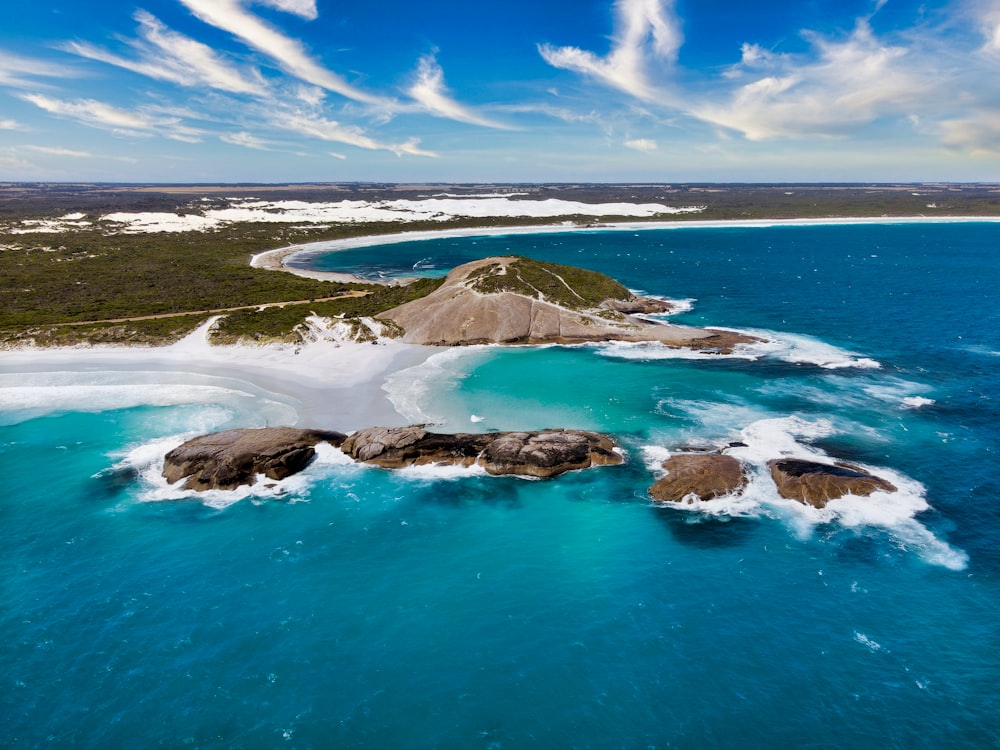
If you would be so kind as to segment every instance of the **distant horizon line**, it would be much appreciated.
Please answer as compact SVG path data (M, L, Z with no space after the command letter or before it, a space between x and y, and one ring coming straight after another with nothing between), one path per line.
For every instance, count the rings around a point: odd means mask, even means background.
M1000 181L963 181L953 180L903 181L670 181L663 182L649 181L420 181L382 180L292 181L230 181L140 181L130 182L93 180L58 181L54 180L0 180L0 186L105 186L138 187L248 187L315 186L401 185L415 187L438 186L479 187L483 186L538 187L552 186L561 187L581 185L589 186L645 187L695 186L818 187L899 187L918 186L929 187L938 186L961 187L1000 187Z

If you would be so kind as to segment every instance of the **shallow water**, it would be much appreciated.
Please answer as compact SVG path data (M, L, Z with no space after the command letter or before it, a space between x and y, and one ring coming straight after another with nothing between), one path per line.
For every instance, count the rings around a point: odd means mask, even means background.
M377 256L387 274L509 252L606 271L636 290L695 301L677 321L769 332L778 343L730 358L681 358L658 347L600 346L455 350L390 378L384 387L403 414L450 431L576 427L611 431L627 452L627 464L538 482L451 472L390 472L348 465L329 450L303 474L271 490L185 499L156 480L159 456L186 433L265 423L261 413L289 408L262 393L198 390L154 401L131 390L94 391L94 381L33 383L32 401L3 401L0 465L9 485L3 508L0 605L4 689L0 733L6 746L379 747L987 747L999 744L1000 505L996 485L1000 226L971 225L682 230L442 240L339 253L323 262L351 268ZM652 508L646 494L666 449L734 441L748 444L737 453L756 472L746 497L680 508ZM778 498L762 473L763 461L780 453L840 456L889 476L901 491L810 510Z

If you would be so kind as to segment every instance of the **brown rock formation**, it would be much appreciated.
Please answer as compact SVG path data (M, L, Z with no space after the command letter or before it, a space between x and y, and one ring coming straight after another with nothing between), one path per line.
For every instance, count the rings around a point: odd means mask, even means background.
M877 491L895 491L896 487L887 481L873 475L858 467L845 463L826 464L802 459L776 459L768 462L769 469L781 496L823 509L828 501L850 494L857 496L868 496Z
M693 495L700 500L706 500L739 492L747 484L747 479L739 460L727 455L702 453L674 455L663 462L662 466L668 473L651 487L649 491L654 500L661 502L682 502L686 497Z
M302 470L315 456L315 444L325 441L338 446L344 439L344 435L336 432L287 428L264 428L260 429L236 429L197 437L184 443L166 454L162 475L172 484L187 477L184 487L192 490L233 489L242 485L253 485L258 473L278 481Z
M551 477L567 471L602 465L616 465L622 463L622 456L614 450L616 445L609 437L591 432L568 430L557 431L500 433L486 446L480 461L488 473L496 475L511 474L540 477Z
M437 464L470 466L478 462L490 475L513 474L526 476L551 477L571 470L622 463L622 456L615 451L615 444L609 437L595 433L571 430L453 435L427 432L421 425L398 428L370 428L358 431L345 440L341 448L352 459L388 468L397 468L409 465Z
M362 429L349 436L341 446L341 450L354 460L387 468L399 468L410 465L443 464L470 466L474 463L493 436L477 434L440 434L427 432L421 425L396 428L379 427Z

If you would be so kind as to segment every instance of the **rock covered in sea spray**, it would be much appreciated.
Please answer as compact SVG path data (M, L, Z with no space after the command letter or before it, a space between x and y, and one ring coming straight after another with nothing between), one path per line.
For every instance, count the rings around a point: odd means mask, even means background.
M877 491L895 492L897 488L887 481L851 464L839 462L830 464L800 459L777 459L767 462L771 475L782 497L795 500L819 508L825 507L827 502L847 495L862 496L866 497Z
M781 497L819 508L825 507L828 502L848 495L866 497L877 491L895 492L897 488L889 482L859 467L843 462L828 463L796 458L783 458L768 460L767 465L778 493ZM692 499L705 501L720 497L740 495L748 484L747 470L737 458L721 453L687 453L672 456L661 464L667 473L648 490L655 502L682 502Z
M315 444L326 441L336 446L342 443L346 436L339 432L278 427L277 428L237 429L200 436L189 440L166 454L162 474L171 484L186 478L185 489L201 491L215 489L229 490L244 485L253 485L258 474L277 481L303 470L315 456Z

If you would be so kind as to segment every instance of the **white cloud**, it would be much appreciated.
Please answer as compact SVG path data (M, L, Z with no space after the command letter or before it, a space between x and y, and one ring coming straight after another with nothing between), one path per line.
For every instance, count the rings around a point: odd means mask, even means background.
M308 20L315 20L318 16L318 12L315 0L257 0L257 4L269 7L296 15Z
M288 73L303 81L339 94L351 100L384 107L394 105L391 100L368 93L352 85L340 76L325 68L310 56L300 41L288 37L245 9L239 0L179 0L201 21L231 34L274 60ZM271 0L268 5L285 10L297 9L308 10L308 3L297 0Z
M32 146L25 146L27 149L41 153L63 157L80 158L94 158L94 155L88 152L78 151L60 147Z
M252 149L268 151L272 150L269 144L247 132L243 131L238 133L224 134L219 136L220 140L226 143Z
M951 148L970 151L973 156L1000 156L1000 110L976 112L974 117L948 120L941 123L944 144Z
M167 81L188 87L206 86L231 93L262 95L266 92L266 85L258 70L240 71L226 62L209 46L171 30L149 13L141 10L135 13L135 19L140 25L141 40L134 40L129 43L139 54L139 59L128 59L84 42L71 42L62 46L64 50L80 56L120 67L155 79Z
M35 79L40 78L75 78L79 76L79 72L72 68L47 61L24 57L10 54L0 51L0 87L23 88L37 88L41 86Z
M122 109L102 102L90 99L82 99L67 101L40 94L22 94L21 98L54 115L70 119L94 127L111 130L119 134L137 136L159 135L171 139L191 143L200 141L203 133L182 124L179 118L158 116L154 114Z
M1000 55L1000 2L993 1L981 9L979 20L980 30L985 39L981 51L989 55Z
M443 71L433 55L429 54L420 59L415 81L407 93L433 115L465 123L493 128L507 129L508 126L485 117L457 102L448 95L444 82Z
M25 126L12 119L0 119L0 130L7 130L11 131L18 130L24 130Z
M885 44L875 37L866 22L859 21L853 32L844 40L833 41L814 35L808 37L814 46L809 56L776 55L753 45L744 45L742 63L729 71L728 78L737 82L753 78L734 89L726 100L695 104L690 109L690 113L703 120L741 132L751 141L775 137L828 136L846 133L884 116L906 116L920 107L927 94L927 77L920 71L917 61L909 59L909 48Z
M650 100L663 95L649 79L649 67L654 62L674 64L683 39L679 22L674 13L671 0L617 0L615 7L616 20L612 48L604 58L576 47L556 47L546 44L538 45L539 52L550 65L594 77L608 85L644 100Z
M265 114L271 127L289 131L326 141L343 143L367 150L388 150L399 156L404 154L421 156L436 157L436 153L419 148L419 139L412 138L402 143L386 143L378 141L367 134L359 127L351 125L344 125L316 114L299 111L273 111Z
M649 153L658 150L658 143L654 140L642 138L643 139L632 139L624 141L624 146L637 151Z

